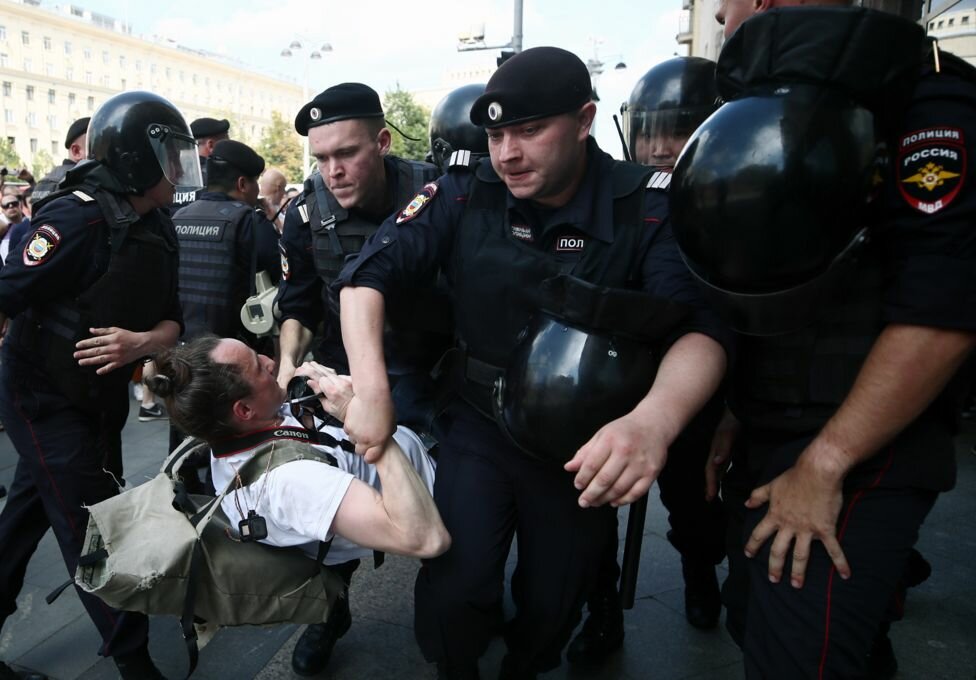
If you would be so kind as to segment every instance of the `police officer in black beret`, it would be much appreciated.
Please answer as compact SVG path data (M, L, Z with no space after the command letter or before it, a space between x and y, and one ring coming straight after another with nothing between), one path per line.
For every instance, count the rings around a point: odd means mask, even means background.
M338 318L329 300L328 285L336 278L346 259L358 253L365 241L388 215L407 203L437 173L433 165L389 156L391 137L377 92L361 83L343 83L326 89L300 109L294 123L298 133L309 138L309 146L318 168L305 180L303 193L287 208L280 244L282 279L275 302L281 323L279 340L280 354L278 381L285 388L312 345L314 336L322 327L322 339L313 348L317 361L344 371L347 361L340 337ZM439 299L432 274L425 285L401 292L409 303L387 339L401 422L420 432L427 430L433 389L428 373L451 339L446 304ZM349 627L348 598L341 598L339 611L325 624L309 626L297 644L292 658L293 668L298 674L311 675L322 671L336 641ZM359 560L334 568L348 583Z
M206 159L211 155L216 144L221 141L229 138L229 130L230 124L227 119L218 120L213 118L204 117L193 120L190 124L193 136L196 142L199 159L203 176L203 186L207 185L207 174ZM198 198L197 191L184 187L179 187L175 194L171 211L172 215L181 208L191 203Z
M265 160L244 143L224 139L215 145L207 160L207 187L194 202L178 211L173 218L180 247L179 287L185 323L184 340L188 341L206 333L241 339L253 347L255 338L244 330L239 317L242 304L255 290L255 273L267 270L275 284L281 276L276 230L263 214L255 210L258 194L258 178L265 168Z
M416 584L416 634L426 659L439 662L442 677L478 678L478 659L499 627L504 567L514 533L518 534L518 561L511 586L517 610L504 630L508 648L500 677L527 678L557 666L608 541L615 537L615 506L630 503L645 494L666 460L668 446L716 388L725 369L725 330L703 303L670 237L666 193L647 188L652 169L611 160L589 135L595 113L588 70L577 56L556 47L539 47L517 54L497 70L472 108L471 121L486 128L490 157L453 170L418 194L409 205L385 223L339 279L343 334L357 388L344 425L368 460L389 437L395 423L381 347L384 307L395 308L397 287L437 267L444 268L453 296L456 332L460 354L459 396L443 415L435 499L454 541L448 553L423 565ZM625 409L585 430L577 423L616 399L615 387L598 385L609 370L629 381L615 360L649 329L649 348L631 354L635 373L652 355L659 363ZM641 315L649 321L616 333Z
M917 23L890 14L819 0L803 7L781 0L768 3L727 2L716 14L728 37L718 61L718 86L726 102L696 133L677 164L671 190L675 235L692 270L742 334L730 379L729 406L742 427L731 448L733 464L722 486L730 516L729 577L724 589L730 633L743 648L747 678L882 678L896 673L886 623L921 525L940 493L955 485L954 402L946 384L975 344L976 197L967 166L976 150L976 69L936 46Z
M57 189L58 184L64 177L67 172L87 156L87 133L90 117L84 117L73 122L69 128L63 145L68 152L68 157L64 159L60 165L55 167L37 183L31 195L32 203L36 204Z
M11 491L0 517L0 621L13 613L30 556L48 529L53 529L69 574L74 574L88 522L86 507L117 494L122 478L121 432L129 405L127 390L135 362L177 341L182 324L177 287L178 244L166 209L177 184L193 186L201 180L188 124L175 106L155 94L135 91L119 94L105 102L93 116L89 128L90 160L78 164L64 179L60 190L38 205L22 254L8 259L0 274L0 326L11 320L4 339L0 397L0 416L19 456ZM116 611L81 590L78 595L101 636L100 655L112 656L123 679L162 678L150 659L147 647L148 620L144 615ZM0 676L9 677L12 672L0 663Z

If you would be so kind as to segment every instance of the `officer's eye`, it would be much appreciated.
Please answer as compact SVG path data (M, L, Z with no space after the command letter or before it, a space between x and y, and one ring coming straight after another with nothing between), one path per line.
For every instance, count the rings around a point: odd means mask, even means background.
M487 136L488 136L489 143L499 143L503 136L499 133L492 132L488 132Z

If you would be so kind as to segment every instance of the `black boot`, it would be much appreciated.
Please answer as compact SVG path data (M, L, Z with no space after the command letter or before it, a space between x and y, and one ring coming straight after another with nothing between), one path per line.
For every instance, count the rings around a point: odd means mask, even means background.
M721 597L714 564L706 561L682 557L682 571L685 584L685 611L688 622L693 626L700 629L712 629L717 626L721 611Z
M867 672L863 680L889 680L895 677L898 669L898 663L888 633L889 625L884 625L875 640L867 660Z
M588 603L589 615L584 623L581 631L572 641L567 650L567 659L571 664L584 665L592 665L600 663L622 646L625 635L623 625L623 613L619 593L615 591L598 595L592 595Z
M47 676L37 672L27 669L19 668L15 669L0 661L0 680L48 680Z
M335 606L328 619L324 624L309 624L295 646L292 657L292 667L295 673L304 676L310 676L315 675L323 671L327 665L336 642L348 631L351 625L351 614L349 608L348 595L337 598Z
M146 646L127 654L112 657L123 680L166 680L165 676L156 668L149 654L148 647Z

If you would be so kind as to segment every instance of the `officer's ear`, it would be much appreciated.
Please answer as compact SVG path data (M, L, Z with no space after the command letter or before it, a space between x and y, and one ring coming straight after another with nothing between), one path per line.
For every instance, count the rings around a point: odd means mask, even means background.
M578 141L585 141L589 135L596 113L596 106L594 102L588 102L579 109L576 115L578 127Z
M390 150L392 142L392 136L388 128L384 127L378 132L377 141L379 148L380 154L384 156L388 154Z

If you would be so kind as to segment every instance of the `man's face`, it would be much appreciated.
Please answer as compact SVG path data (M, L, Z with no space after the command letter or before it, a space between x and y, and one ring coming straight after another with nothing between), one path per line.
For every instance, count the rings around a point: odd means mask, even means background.
M259 184L257 178L244 178L244 185L241 192L243 201L248 205L253 207L257 205L259 190Z
M368 207L366 203L375 197L379 188L385 186L385 173L383 158L389 142L389 133L382 130L374 134L368 122L360 119L352 119L312 127L308 133L310 153L316 160L318 169L327 187L344 209Z
M232 339L221 339L210 356L217 363L233 365L237 367L246 383L250 386L251 394L243 400L252 411L260 418L271 418L276 414L285 398L285 392L277 383L274 372L274 361L263 355L259 355L240 341Z
M740 24L753 15L759 12L762 6L761 0L720 0L719 7L716 13L715 17L718 22L724 26L724 37L727 39L733 34Z
M15 224L21 222L24 216L23 211L23 207L18 197L9 194L3 196L0 205L6 218L10 224Z
M654 137L638 136L635 140L635 162L655 167L668 168L673 168L688 138L668 135L660 135Z
M284 184L279 180L277 176L272 176L264 175L259 180L259 194L265 198L276 209L281 203L284 197Z
M533 201L551 207L561 207L571 198L573 184L585 155L585 140L589 132L589 122L582 119L580 112L564 114L487 130L489 151L493 168L516 198Z

